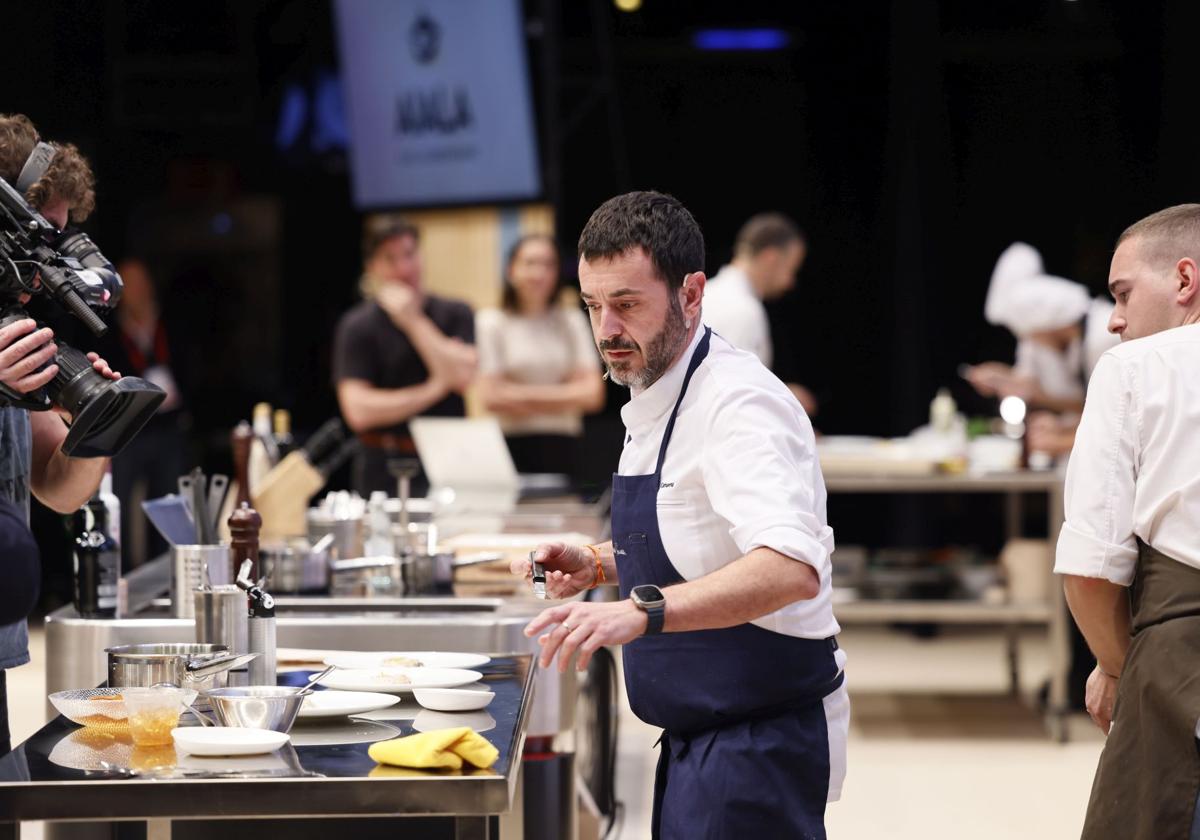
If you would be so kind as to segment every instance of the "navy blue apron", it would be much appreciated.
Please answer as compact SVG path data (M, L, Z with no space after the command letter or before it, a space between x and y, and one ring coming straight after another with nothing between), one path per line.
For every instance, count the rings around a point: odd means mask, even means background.
M724 838L825 838L824 817L830 774L828 733L822 700L843 683L835 658L836 642L833 638L813 640L779 634L749 623L729 628L642 636L623 647L626 686L631 708L639 718L664 730L656 775L652 830L654 838L701 840ZM651 584L664 587L684 581L663 548L657 517L657 497L665 456L679 409L692 377L708 353L711 330L707 328L694 353L660 445L655 472L650 475L613 477L612 532L622 598L638 585Z

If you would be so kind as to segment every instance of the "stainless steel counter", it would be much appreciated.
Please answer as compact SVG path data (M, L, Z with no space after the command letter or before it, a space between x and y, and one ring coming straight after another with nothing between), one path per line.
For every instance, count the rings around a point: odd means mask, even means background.
M277 642L280 647L358 650L433 650L517 654L536 652L536 641L525 637L522 629L547 603L533 598L459 598L337 599L318 597L277 598ZM104 648L120 644L194 641L194 620L174 618L163 595L169 583L169 565L165 557L140 568L129 578L132 617L103 620L82 619L69 605L51 614L46 619L47 692L97 686L108 678ZM538 777L528 799L537 819L552 829L557 840L574 837L574 767L576 706L579 694L577 673L535 669L534 686L525 733L539 739L539 753L552 748L568 788L552 819L541 804L552 797ZM81 840L102 835L62 823L46 833L55 840Z
M312 743L285 747L276 753L273 772L253 757L223 759L208 772L185 765L168 746L169 757L153 756L157 769L132 776L118 768L82 769L78 756L88 753L87 743L72 751L59 748L82 730L59 716L0 761L0 837L13 836L13 823L30 820L166 820L338 816L448 816L454 818L454 837L490 837L496 821L488 819L513 805L532 698L535 670L530 655L499 658L480 670L497 696L486 711L496 724L482 734L501 752L497 763L488 771L452 772L417 771L379 766L367 754L368 743ZM413 733L412 720L396 719L386 721L404 735ZM312 734L319 726L306 725L293 730L293 735Z

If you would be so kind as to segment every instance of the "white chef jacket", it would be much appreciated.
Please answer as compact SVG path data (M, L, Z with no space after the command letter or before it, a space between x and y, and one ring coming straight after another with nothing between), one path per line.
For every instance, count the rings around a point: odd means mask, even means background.
M732 265L725 265L706 285L703 303L703 319L716 332L735 347L751 352L769 369L773 362L773 352L768 315L765 308L744 271Z
M738 350L714 333L707 357L694 374L680 409L667 451L658 494L658 521L665 550L680 575L689 581L717 570L756 548L765 546L813 567L820 578L820 592L815 599L797 602L752 622L764 628L797 637L822 639L840 632L831 607L831 555L834 545L833 532L826 522L826 493L810 422L791 392L750 353ZM663 432L680 391L690 358L704 331L701 327L680 359L657 382L633 396L620 412L628 433L618 469L621 475L653 474Z
M714 333L707 356L693 376L679 411L664 463L657 506L660 535L669 560L682 577L690 581L727 565L757 547L767 547L815 568L821 584L816 599L796 602L752 622L758 626L783 634L812 639L831 637L841 630L832 613L831 554L834 546L833 533L826 521L826 492L817 456L812 425L791 392L750 353L734 348L728 341ZM702 326L678 361L650 387L634 394L621 413L627 432L619 468L619 475L653 474L661 441L691 358L704 333ZM850 707L846 682L823 700L830 759L828 802L839 800L846 771ZM844 668L847 654L840 648L834 653L839 668Z
M1148 337L1127 341L1105 353L1092 374L1082 418L1068 465L1065 492L1066 519L1058 541L1055 572L1104 579L1123 586L1132 583L1138 556L1137 538L1180 562L1200 569L1200 545L1195 524L1200 521L1200 387L1200 324L1170 329Z
M1099 298L1091 303L1083 325L1083 335L1072 341L1064 351L1059 351L1028 338L1018 339L1014 368L1017 372L1034 378L1047 395L1056 398L1083 398L1085 391L1085 378L1089 378L1102 354L1119 343L1119 337L1107 332L1107 324L1114 305Z

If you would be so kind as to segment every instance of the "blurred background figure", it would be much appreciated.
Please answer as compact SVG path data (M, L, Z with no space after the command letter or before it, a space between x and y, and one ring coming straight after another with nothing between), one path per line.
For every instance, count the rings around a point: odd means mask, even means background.
M985 304L985 316L990 324L1004 326L1017 337L1016 360L1012 366L999 362L987 362L967 368L964 375L982 396L1002 398L1016 395L1033 411L1028 424L1030 450L1057 456L1069 453L1084 400L1087 382L1100 356L1120 340L1108 331L1108 321L1113 309L1112 301L1092 298L1086 286L1046 273L1038 250L1018 241L1001 253L993 272Z
M587 319L577 307L562 305L560 294L563 287L559 252L551 236L530 234L518 240L507 256L501 309L480 310L476 320L480 374L479 389L484 408L498 416L517 470L523 473L561 473L577 476L578 448L583 431L583 415L603 409L605 396L599 358Z
M374 490L395 491L396 482L387 469L389 458L415 457L416 450L405 421L417 415L462 417L465 413L463 394L475 375L474 317L468 304L423 293L418 229L405 219L385 218L367 226L363 246L364 272L360 287L365 300L343 315L336 328L333 352L333 377L343 418L364 444L353 468L353 487L365 496ZM418 478L415 492L424 493L425 482Z
M773 367L774 355L770 325L764 302L778 299L793 288L807 252L806 239L793 220L780 213L763 213L754 216L743 225L736 237L732 262L722 267L706 286L702 317L715 331L736 347L754 353L769 370ZM801 384L787 383L810 417L817 412L818 404L812 393Z
M179 364L184 357L176 331L169 328L159 306L154 280L145 262L136 256L121 260L117 267L124 284L122 299L109 332L99 341L98 351L121 371L146 379L164 390L167 396L152 419L112 463L113 490L122 501L121 524L122 566L128 570L164 552L167 547L163 539L148 523L141 511L141 502L177 491L177 479L191 464L187 436L190 422L181 381L187 381Z

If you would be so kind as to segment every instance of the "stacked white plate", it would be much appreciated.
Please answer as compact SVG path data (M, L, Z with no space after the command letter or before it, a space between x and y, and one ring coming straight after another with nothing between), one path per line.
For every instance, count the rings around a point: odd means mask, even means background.
M320 679L319 684L327 688L355 692L384 692L392 694L406 694L417 688L451 688L472 683L481 679L482 674L477 671L461 669L421 667L417 668L374 668L338 669Z
M383 652L370 652L338 651L325 657L324 663L344 669L411 668L472 669L488 664L492 660L487 655L472 653L425 651Z

